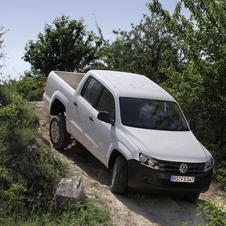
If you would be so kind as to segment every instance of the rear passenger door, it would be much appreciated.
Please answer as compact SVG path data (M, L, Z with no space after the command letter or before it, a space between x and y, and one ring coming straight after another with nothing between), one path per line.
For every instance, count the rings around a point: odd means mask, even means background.
M100 93L103 88L102 84L97 81L97 80L90 76L85 83L82 89L80 94L76 95L77 97L78 98L74 99L74 104L72 115L72 119L71 123L73 124L73 128L72 135L74 135L78 140L80 142L88 149L90 149L89 143L90 143L88 139L85 135L86 127L90 112L93 107L91 106L96 102L98 97Z
M109 149L114 139L115 127L110 124L100 121L97 117L98 113L101 111L105 111L109 112L110 115L113 120L115 120L115 101L114 97L110 91L106 88L104 86L95 104L89 113L87 124L85 132L87 138L89 139L90 145L92 147L93 153L97 158L105 164L107 164L106 161L106 157Z

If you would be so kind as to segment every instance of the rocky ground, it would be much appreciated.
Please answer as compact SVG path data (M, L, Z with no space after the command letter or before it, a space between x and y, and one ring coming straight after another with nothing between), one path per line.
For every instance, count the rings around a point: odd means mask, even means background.
M112 221L114 225L125 226L143 226L141 225L150 226L172 226L181 225L182 222L190 222L186 225L195 225L195 223L204 224L204 220L205 214L202 214L197 217L195 215L201 211L196 204L183 201L180 197L154 194L141 192L130 189L123 195L114 194L110 192L109 188L111 176L111 172L79 143L73 140L71 145L61 153L52 148L53 151L57 153L58 157L63 161L66 161L70 167L70 176L77 175L82 175L85 192L87 196L96 195L101 197L106 201L106 205L110 208ZM43 102L33 102L32 104L40 116L39 132L49 141L49 125L50 117L46 111ZM200 195L198 204L203 204L208 200L213 198L218 199L222 199L223 197L222 193L215 185L211 185L210 189L205 193Z

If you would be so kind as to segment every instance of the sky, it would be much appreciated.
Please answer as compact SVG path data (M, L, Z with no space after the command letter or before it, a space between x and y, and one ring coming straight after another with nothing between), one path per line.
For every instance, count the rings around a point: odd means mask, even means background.
M80 20L82 17L85 21L83 25L87 25L87 30L89 31L93 30L97 34L96 21L101 29L105 39L114 40L114 36L111 30L122 30L131 31L131 23L138 25L144 14L151 15L146 4L149 0L0 0L0 26L4 27L3 31L8 31L2 36L4 48L3 51L6 56L4 62L0 62L0 64L4 64L3 68L0 71L0 78L10 75L10 79L19 79L20 75L23 75L25 70L30 70L30 64L21 59L24 55L25 51L24 48L26 43L30 40L36 41L38 33L44 33L44 28L45 24L51 25L55 18L59 17L63 14L70 17L70 19ZM159 0L165 10L166 9L172 13L176 4L176 0Z

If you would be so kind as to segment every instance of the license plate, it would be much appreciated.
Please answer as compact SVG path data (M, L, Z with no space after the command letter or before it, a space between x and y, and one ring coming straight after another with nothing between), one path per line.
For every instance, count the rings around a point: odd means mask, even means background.
M195 177L181 176L171 176L171 177L170 181L173 182L179 182L190 183L194 183L195 179Z

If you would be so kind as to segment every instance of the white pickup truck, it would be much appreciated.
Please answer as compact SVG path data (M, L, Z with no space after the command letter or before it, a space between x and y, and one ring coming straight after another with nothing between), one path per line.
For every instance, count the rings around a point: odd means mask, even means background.
M108 168L112 170L111 191L117 193L123 193L128 186L136 189L148 191L183 195L186 200L196 201L201 192L206 192L210 186L214 162L213 157L205 147L196 139L191 130L195 126L194 121L187 122L179 106L173 97L163 89L145 76L131 73L96 70L92 70L85 74L66 72L52 71L47 78L45 90L43 97L46 108L53 117L50 124L50 136L53 146L57 149L63 149L69 145L71 136L75 138Z

